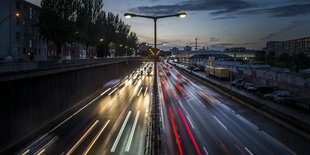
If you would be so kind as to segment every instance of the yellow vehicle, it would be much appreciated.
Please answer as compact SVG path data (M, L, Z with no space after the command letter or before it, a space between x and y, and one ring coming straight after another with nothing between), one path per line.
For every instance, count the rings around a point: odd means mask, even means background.
M218 67L211 66L207 66L205 69L205 70L208 74L219 78L225 78L223 79L228 78L229 78L229 70L228 68Z

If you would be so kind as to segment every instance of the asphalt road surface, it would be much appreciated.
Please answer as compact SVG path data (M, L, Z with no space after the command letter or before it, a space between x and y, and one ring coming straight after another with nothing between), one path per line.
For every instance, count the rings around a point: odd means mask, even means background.
M99 96L90 102L85 106L59 124L48 132L40 136L23 148L16 152L16 154L49 154L53 155L58 154L130 154L135 155L140 154L144 154L145 149L147 126L150 105L151 103L151 94L153 86L153 73L147 76L145 71L140 77L136 76L142 72L137 71L135 76L128 76L122 79L116 84L107 89ZM133 82L135 78L138 79L134 82Z
M237 154L246 155L257 155L278 154L276 155L295 154L279 142L264 132L260 130L254 125L225 105L223 104L222 95L206 87L198 81L194 79L190 79L185 75L180 74L174 67L168 64L158 63L159 78L158 83L160 94L161 107L163 120L162 123L164 136L163 137L163 148L164 146L167 154L204 154L209 155L213 154L226 155L233 155Z

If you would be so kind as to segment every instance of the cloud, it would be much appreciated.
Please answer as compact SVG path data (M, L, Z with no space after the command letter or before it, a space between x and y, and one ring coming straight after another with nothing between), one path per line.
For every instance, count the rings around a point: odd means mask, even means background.
M295 21L291 22L291 24L281 29L276 32L273 32L268 34L264 37L259 40L269 40L278 36L281 35L281 34L291 30L299 26L300 25L300 21Z
M243 47L247 45L254 45L258 43L252 42L245 42L243 43L219 43L210 45L208 48L218 50L224 50L225 48L238 47Z
M171 5L164 5L146 6L142 6L130 9L129 11L135 13L140 14L151 15L168 14L172 14L183 11L211 11L210 15L211 14L215 15L219 15L236 12L237 11L250 8L255 6L253 4L247 1L241 0L192 0L188 1L185 1Z
M219 38L211 37L209 39L210 44L212 42L218 42L220 39Z
M217 20L230 19L234 19L238 17L234 16L224 16L222 17L218 17L211 19L213 20Z
M298 3L300 4L294 3L296 4L291 4L283 6L279 6L271 8L264 9L260 9L245 11L241 14L257 14L266 13L270 14L274 17L289 17L301 15L306 15L310 14L310 3ZM298 1L301 2L303 1Z

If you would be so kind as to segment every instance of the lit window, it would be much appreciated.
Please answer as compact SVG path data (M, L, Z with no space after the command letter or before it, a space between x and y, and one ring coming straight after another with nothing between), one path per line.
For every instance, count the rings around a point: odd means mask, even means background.
M29 9L29 18L32 19L33 14L33 10L31 6Z

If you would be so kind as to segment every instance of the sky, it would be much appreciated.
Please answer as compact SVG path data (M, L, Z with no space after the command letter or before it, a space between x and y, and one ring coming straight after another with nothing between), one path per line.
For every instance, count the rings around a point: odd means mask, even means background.
M104 0L104 5L103 9L109 12L123 16L124 12L128 12L145 15L161 15L174 14L180 12L187 12L187 17L183 19L179 18L167 18L158 20L157 25L157 39L159 44L164 43L166 44L158 47L166 50L173 47L195 46L195 38L197 38L198 48L204 47L210 49L223 50L224 48L237 47L245 47L251 49L261 49L266 46L266 42L277 40L282 41L306 37L310 37L310 0ZM124 19L125 23L131 26L131 30L137 34L140 42L144 42L153 43L154 29L154 24L152 20L141 18ZM38 5L40 4L40 0L27 0Z

